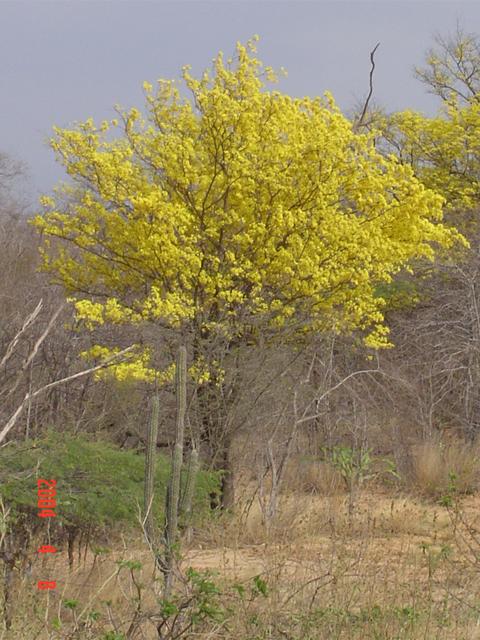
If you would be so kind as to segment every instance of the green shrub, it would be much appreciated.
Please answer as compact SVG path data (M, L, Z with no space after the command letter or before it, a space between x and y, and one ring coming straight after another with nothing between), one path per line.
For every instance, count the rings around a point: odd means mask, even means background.
M106 441L90 441L80 437L67 434L49 433L45 438L27 443L16 443L0 449L0 495L5 505L10 506L12 514L30 514L36 517L37 479L42 478L49 479L54 478L57 482L57 503L55 523L81 528L108 528L114 525L139 526L138 518L143 499L144 456L133 451L123 450ZM158 522L163 521L163 512L170 461L166 456L158 455L154 485L155 489L154 516ZM200 471L195 498L194 516L199 517L208 510L208 494L219 486L215 475Z

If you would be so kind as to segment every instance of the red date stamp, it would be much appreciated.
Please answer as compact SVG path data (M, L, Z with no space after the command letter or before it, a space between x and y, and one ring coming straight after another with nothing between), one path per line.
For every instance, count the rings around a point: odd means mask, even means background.
M52 479L48 480L44 479L37 479L37 504L39 511L38 516L42 518L51 518L57 515L55 511L57 505L56 498L56 480ZM51 590L56 588L56 581L52 580L39 580L37 584L39 590ZM45 554L55 554L57 550L54 546L47 544L39 546L38 553Z

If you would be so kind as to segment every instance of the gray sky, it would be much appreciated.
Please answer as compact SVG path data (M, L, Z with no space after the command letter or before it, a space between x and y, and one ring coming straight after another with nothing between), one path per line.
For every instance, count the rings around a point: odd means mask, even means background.
M178 77L182 65L191 63L196 73L207 67L218 50L231 54L237 40L245 41L254 34L259 34L258 56L268 65L287 68L288 78L281 80L279 89L294 95L318 95L329 89L343 109L348 109L366 94L369 69L369 52L379 40L375 86L375 100L390 110L411 107L432 113L437 103L412 76L412 66L421 62L435 32L447 34L455 29L458 19L467 30L480 32L480 2L438 0L424 1L304 1L299 0L253 1L126 1L0 1L0 58L3 64L0 79L0 150L8 152L27 163L30 173L32 194L49 191L62 174L46 143L53 124L64 126L91 116L98 120L114 117L112 106L117 102L126 107L142 105L142 81Z

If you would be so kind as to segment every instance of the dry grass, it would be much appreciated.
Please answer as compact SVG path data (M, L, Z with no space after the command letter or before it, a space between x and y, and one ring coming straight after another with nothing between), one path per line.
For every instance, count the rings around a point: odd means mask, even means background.
M443 495L448 492L453 482L457 491L463 494L473 493L480 488L480 447L479 443L472 444L457 440L446 443L436 437L428 441L414 447L412 454L412 476L411 480L415 488L425 495L436 497Z
M184 555L183 566L216 573L215 580L222 590L222 603L230 609L227 624L216 622L185 638L235 638L239 640L288 637L297 640L357 639L464 640L478 638L477 603L480 592L479 567L470 565L455 542L455 534L446 511L407 497L393 499L381 494L365 493L351 519L343 496L305 498L299 505L298 496L286 496L279 513L283 527L291 516L290 535L278 536L276 530L271 531L269 540L264 534L262 544L248 544L257 528L258 511L252 508L246 522L253 530L246 528L233 539L228 538L229 526L220 520L213 527L219 546L205 549L196 544ZM105 612L105 600L118 624L131 620L135 607L135 587L129 570L118 571L118 558L142 561L142 568L135 572L138 582L147 586L141 606L146 613L155 611L152 583L152 561L147 549L132 541L125 550L98 558L94 566L91 554L70 573L66 568L65 554L59 555L50 566L50 572L58 578L61 589L52 598L51 617L60 614L63 630L48 636L43 630L38 638L75 638L103 640L107 635L90 635L88 627L79 635L67 635L75 617L85 606ZM15 632L0 637L5 640L36 637L25 622L33 620L36 603L31 595L34 581L45 574L39 562L35 563L31 577L19 586L22 601L29 606L29 616L19 610ZM265 596L255 592L253 580L259 574L269 588ZM156 639L153 626L145 623L142 633L131 638ZM61 598L67 598L79 601L77 614L61 605ZM467 504L470 513L479 509L480 500L475 497ZM231 584L243 585L246 596L241 600Z
M286 468L284 486L284 493L299 492L303 492L307 494L317 494L323 496L329 496L344 492L345 487L345 483L339 472L328 462L315 459L309 459L302 456L297 459L292 459Z
M267 529L263 522L258 500L248 501L249 489L234 515L218 517L197 533L190 549L184 549L182 567L212 572L221 592L219 600L226 613L224 618L199 625L194 634L181 636L178 640L209 639L263 640L287 637L296 640L471 640L480 639L480 546L473 540L480 527L480 495L466 497L458 513L411 495L392 494L369 487L360 494L354 512L348 510L348 495L337 488L328 495L326 478L330 472L322 468L318 470L321 490L306 491L311 479L281 495L276 521ZM124 545L116 544L112 553L94 558L90 553L69 572L64 552L49 560L48 573L59 581L59 590L50 596L49 625L44 622L45 595L34 591L35 582L46 575L42 563L35 558L31 575L21 577L16 585L18 607L13 630L0 634L0 640L106 640L113 621L124 631L135 614L139 584L143 585L141 600L142 621L138 631L129 636L129 640L159 638L150 619L159 608L155 600L152 557L140 540L131 540ZM88 620L80 632L71 632L82 610L102 612L99 621ZM468 456L442 452L443 460L464 461L461 469L467 469ZM117 560L141 561L140 569L118 568ZM258 575L268 588L262 593L254 586ZM79 601L75 610L65 606L64 599ZM56 630L50 625L56 616L61 624ZM425 460L421 469L436 469ZM437 450L432 447L421 451L428 455Z

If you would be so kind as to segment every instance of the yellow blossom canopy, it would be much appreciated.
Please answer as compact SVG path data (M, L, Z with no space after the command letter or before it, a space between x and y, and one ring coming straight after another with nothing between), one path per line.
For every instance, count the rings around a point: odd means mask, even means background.
M425 187L414 175L411 167L375 150L373 134L358 134L330 96L295 98L267 87L275 78L272 70L263 66L256 56L253 41L237 45L235 61L225 61L221 52L199 80L185 67L183 71L184 91L178 82L159 80L155 87L145 82L146 111L143 117L138 109L119 110L119 120L95 125L91 119L70 129L56 129L51 145L72 180L58 187L53 197L43 198L44 211L34 222L46 236L45 265L76 301L77 315L90 323L135 323L147 320L177 326L186 323L198 328L217 324L235 332L241 323L253 318L274 327L296 322L300 316L302 329L369 330L367 342L376 347L388 342L382 312L384 302L375 289L419 258L433 258L435 245L450 246L459 235L442 225L443 197ZM64 241L48 244L49 236Z

